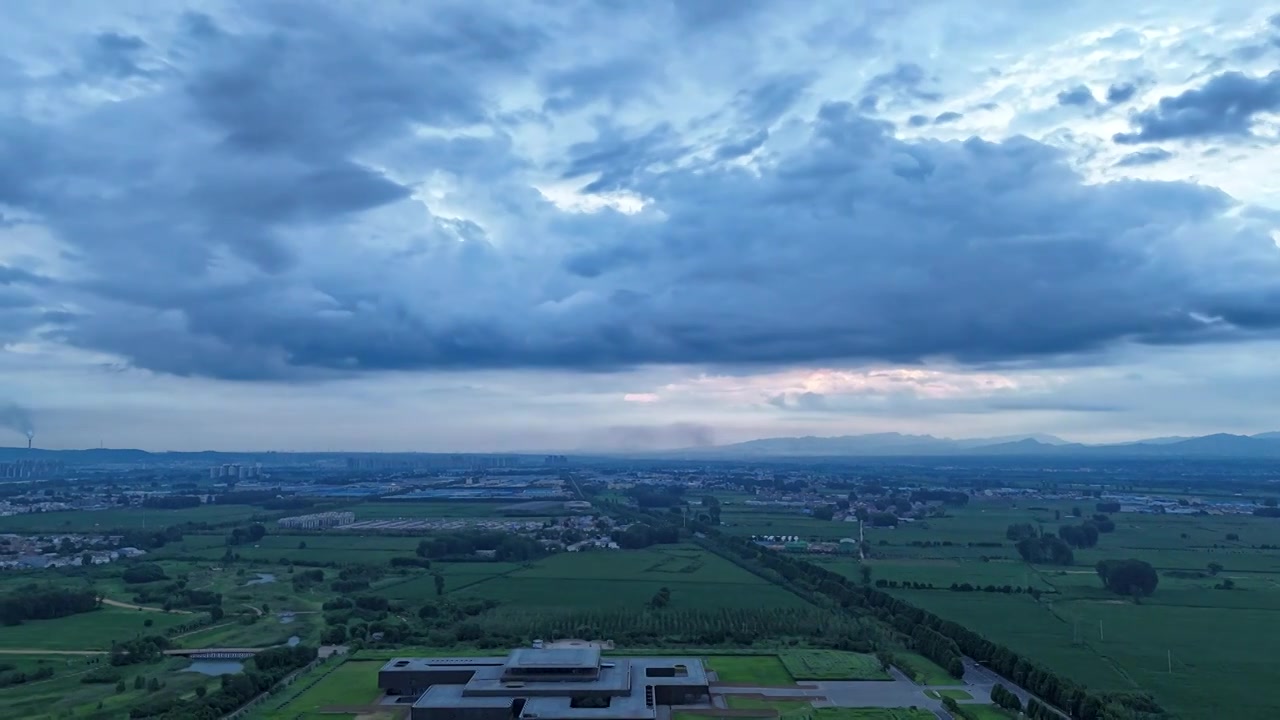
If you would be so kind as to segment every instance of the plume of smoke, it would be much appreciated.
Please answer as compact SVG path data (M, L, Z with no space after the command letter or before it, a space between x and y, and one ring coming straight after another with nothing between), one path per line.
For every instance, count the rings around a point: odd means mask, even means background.
M714 431L712 427L700 423L679 422L663 425L636 426L630 425L609 426L592 434L588 441L588 446L599 450L622 451L645 451L667 449L679 449L693 447L706 447L714 444Z
M24 435L30 440L34 436L35 428L30 411L12 402L0 402L0 427L8 428Z

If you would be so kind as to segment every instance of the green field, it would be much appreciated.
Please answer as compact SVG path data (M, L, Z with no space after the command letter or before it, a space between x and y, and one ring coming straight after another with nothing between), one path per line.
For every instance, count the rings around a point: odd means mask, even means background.
M881 669L879 661L872 655L831 650L796 650L780 652L779 657L789 674L797 680L887 680L890 676Z
M256 543L239 545L230 548L244 560L263 560L271 562L286 560L320 560L324 562L386 565L393 556L414 556L420 538L372 534L363 535L332 532L325 534L303 535L275 535L269 534ZM186 537L180 542L164 548L161 556L168 554L188 555L215 560L222 558L226 550L225 536L192 535Z
M931 660L917 653L903 652L894 652L894 664L917 683L923 685L952 685L960 682Z
M109 650L113 640L124 640L147 634L161 634L163 629L191 621L189 616L105 607L98 610L51 620L29 620L20 625L0 628L0 649L77 650ZM146 621L151 621L151 627L146 626Z
M777 655L741 656L727 656L710 656L705 659L708 669L715 671L720 682L766 685L794 685L794 679L781 659Z
M189 522L224 523L246 520L256 515L273 514L258 507L246 505L205 505L198 507L168 510L135 508L115 508L92 511L72 511L20 514L0 518L0 532L48 532L71 531L90 533L110 529L127 529L160 528Z
M373 702L380 694L377 685L377 671L384 664L379 661L348 660L334 667L322 666L300 680L278 699L274 698L249 716L255 720L293 720L300 716L309 718L313 715L334 718L343 716L320 712L325 708L339 705L346 706L361 705Z
M463 586L455 592L462 596L486 598L523 607L553 606L559 608L597 609L623 607L641 607L664 586L671 591L671 607L705 609L777 607L804 607L808 604L789 591L768 582L719 557L692 546L663 546L633 551L607 551L556 554L532 564Z
M113 683L99 684L86 684L79 681L85 674L103 666L103 662L94 663L84 658L53 657L48 659L48 664L55 668L55 676L47 680L0 689L0 720L63 720L74 717L88 717L88 711L101 702L104 714L98 717L126 718L130 706L150 696L146 690L133 690L131 682L137 676L161 678L166 686L159 692L170 695L188 695L199 686L215 688L219 680L192 672L183 672L190 662L183 659L168 659L155 664L120 668L122 678L128 681L128 690L117 694ZM0 655L0 662L13 663L13 656Z
M889 590L917 605L970 628L1097 690L1138 690L1151 692L1164 706L1184 717L1208 717L1216 713L1222 698L1231 698L1233 718L1269 718L1280 701L1280 690L1271 690L1272 660L1259 649L1280 643L1280 551L1256 547L1280 545L1280 521L1250 516L1111 514L1117 529L1101 536L1097 547L1076 551L1075 567L1030 566L1017 559L997 559L1017 553L1003 537L1004 527L1015 522L1041 522L1049 532L1074 520L1070 509L1080 505L1085 518L1095 511L1089 503L1035 501L1043 510L988 503L951 511L952 517L938 518L892 530L867 530L874 556L870 561L874 579L931 582L938 588L952 583L1031 585L1046 592L1038 601L1028 595L938 590ZM1160 583L1154 594L1137 605L1103 589L1092 566L1100 559L1130 557L1148 561L1160 572ZM830 560L829 568L857 578L858 566L850 560ZM977 560L967 542L1003 542L1004 548L981 548L989 561ZM953 541L951 548L910 546L911 540ZM1224 578L1232 579L1236 589L1227 591L1213 589ZM1211 561L1226 568L1216 577L1206 571ZM1175 577L1187 573L1203 573L1203 577Z

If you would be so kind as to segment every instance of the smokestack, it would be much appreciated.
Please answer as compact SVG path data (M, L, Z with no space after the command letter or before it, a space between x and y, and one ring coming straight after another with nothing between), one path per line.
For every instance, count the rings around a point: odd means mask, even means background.
M34 435L34 431L28 430L26 433L28 441L28 449L31 449Z

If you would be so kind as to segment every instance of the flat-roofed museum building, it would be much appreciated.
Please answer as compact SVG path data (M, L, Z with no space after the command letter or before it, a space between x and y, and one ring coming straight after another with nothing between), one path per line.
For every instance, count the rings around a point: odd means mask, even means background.
M603 659L597 647L539 649L524 648L511 651L506 657L466 658L395 658L383 666L378 675L378 685L388 696L416 697L411 709L411 720L512 720L521 719L554 720L650 720L657 717L657 706L702 703L709 700L709 682L701 660L693 658L622 657Z

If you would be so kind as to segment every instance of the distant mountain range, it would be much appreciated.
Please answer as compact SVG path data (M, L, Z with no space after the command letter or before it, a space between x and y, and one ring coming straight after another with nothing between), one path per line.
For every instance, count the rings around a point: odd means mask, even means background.
M1073 443L1051 435L1035 434L1003 437L958 439L891 433L828 437L768 438L727 445L683 449L670 452L671 456L709 458L895 456L931 455L974 456L1017 456L1164 457L1195 456L1257 458L1280 457L1280 432L1269 432L1248 436L1222 433L1197 437L1162 437L1115 444L1092 444Z

